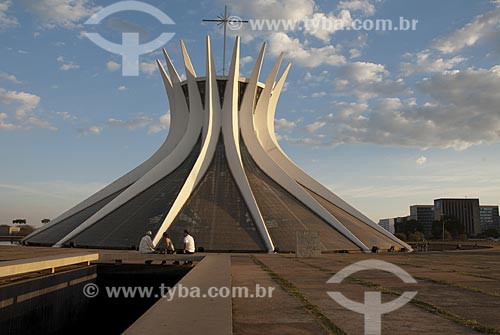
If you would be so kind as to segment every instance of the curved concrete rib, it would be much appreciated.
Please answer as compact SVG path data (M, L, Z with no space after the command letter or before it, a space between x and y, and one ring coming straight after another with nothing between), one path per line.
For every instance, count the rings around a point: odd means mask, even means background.
M182 138L169 155L163 158L160 162L124 191L109 203L79 226L55 244L54 246L60 246L73 238L115 210L165 177L182 164L192 151L200 135L203 121L203 113L202 109L194 108L188 114L189 116L187 128ZM180 86L180 82L174 84L176 108L187 110L186 100ZM190 99L190 104L201 105L201 99L198 92L198 102L194 99Z
M209 116L205 118L207 131L198 157L192 169L168 213L153 240L154 245L159 243L162 237L162 233L168 229L178 215L196 187L204 176L210 165L214 155L216 148L221 126L220 108L218 99L214 99L214 94L218 93L217 83L215 77L215 69L213 65L213 60L210 39L207 35L206 43L207 53L206 66L205 95L205 114ZM183 43L181 43L185 61L188 80L188 87L190 99L190 109L192 113L196 107L202 112L202 106L198 87L196 81L196 77L187 52ZM196 95L197 99L191 99Z
M24 239L28 239L68 218L73 215L95 204L105 198L134 183L143 176L163 159L168 156L179 143L186 131L189 115L183 92L179 85L174 85L180 82L179 77L172 63L165 50L164 51L165 59L172 77L167 75L161 63L157 60L158 67L159 66L169 103L171 120L168 134L166 139L157 151L144 162L129 172L67 211L57 217L48 224L38 229Z
M240 123L242 136L250 154L259 167L271 178L311 210L362 250L368 252L369 250L361 241L344 226L329 212L320 204L292 178L270 157L267 154L259 142L258 137L258 133L263 131L267 132L266 128L267 118L267 112L274 82L282 60L283 53L274 66L265 83L265 86L255 107L255 115L254 117L253 99L248 95L252 94L255 95L253 91L256 89L256 81L248 84L242 104L240 113L242 118ZM252 74L259 71L260 66L257 62Z
M180 77L175 67L165 48L164 49L163 47L162 52L166 61L167 67L170 75L171 81L173 85L177 84L181 82Z
M186 130L189 117L187 106L182 100L185 100L179 85L174 86L171 81L169 76L167 75L163 66L159 60L157 62L169 100L170 114L170 121L169 132L165 147L165 154L168 155L178 144L182 138ZM176 110L179 104L184 106L180 112Z
M240 38L237 37L234 49L226 88L222 113L223 114L222 131L227 161L231 172L257 228L266 247L269 252L274 251L274 245L267 229L244 170L240 151L239 136L238 102L239 76L239 58ZM252 96L255 100L255 94L258 77L253 72L249 82L255 82L252 86L254 89ZM264 47L263 47L256 62L261 64L263 59ZM250 88L249 83L247 87L247 93Z
M281 148L278 143L275 132L274 119L278 100L291 67L291 62L286 67L277 83L275 85L272 92L269 102L268 111L266 116L267 120L266 124L268 127L268 132L262 132L262 138L265 139L270 138L272 142L261 142L264 148L267 152L269 148L276 148L280 150L284 155L285 153Z
M257 135L262 146L268 155L290 176L299 184L307 188L361 221L395 242L404 246L409 250L412 250L411 246L398 239L392 234L375 223L359 211L340 198L333 192L314 179L294 163L282 149L275 136L274 125L275 112L282 89L290 68L289 64L276 84L270 97L266 115L266 121L259 119L259 126L262 126L261 130Z

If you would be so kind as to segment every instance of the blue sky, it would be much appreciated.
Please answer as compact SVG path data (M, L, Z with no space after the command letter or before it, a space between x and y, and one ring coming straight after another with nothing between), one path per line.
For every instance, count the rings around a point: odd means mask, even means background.
M276 126L281 146L300 166L374 220L408 214L410 204L427 204L437 197L479 197L483 204L500 204L500 1L471 0L371 0L323 1L319 0L227 1L231 14L247 19L288 19L303 25L304 20L329 23L350 23L354 20L392 19L397 23L400 17L419 20L415 31L344 31L332 29L274 29L254 30L249 23L239 30L230 32L230 46L236 33L242 36L243 75L248 74L262 42L269 42L263 71L264 77L281 51L287 60L293 65L276 113ZM153 39L166 30L176 34L165 46L179 70L183 69L178 40L184 39L199 74L204 72L204 37L212 34L218 68L222 64L222 35L215 25L201 23L201 19L215 17L223 12L224 1L144 1L160 9L175 21L176 25L166 27L146 14L134 12L115 13L93 28L82 25L92 14L115 1L63 0L0 0L0 223L8 223L15 218L26 218L35 225L44 217L52 218L136 166L158 148L168 132L169 120L168 102L154 60L161 56L159 50L140 56L140 77L124 77L121 73L121 58L98 47L83 35L83 31L94 31L119 44L122 32L139 32L143 43Z

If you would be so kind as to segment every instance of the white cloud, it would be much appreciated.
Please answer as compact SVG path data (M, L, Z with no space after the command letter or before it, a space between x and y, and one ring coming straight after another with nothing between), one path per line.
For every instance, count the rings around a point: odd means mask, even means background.
M361 112L343 113L342 107L349 107L348 103L324 118L329 136L323 141L323 145L335 145L343 143L373 143L381 145L392 145L424 148L452 148L456 150L464 150L474 145L500 142L500 76L500 66L495 66L489 69L473 69L449 71L434 74L416 85L421 100L392 98L377 99L378 103L373 104Z
M62 63L60 67L60 70L64 71L75 70L80 68L80 66L71 61L69 62L66 61L63 56L58 56L56 59L57 62Z
M353 62L339 67L335 81L331 82L334 87L333 96L352 96L357 98L359 102L363 103L370 99L381 96L390 97L394 97L402 95L413 94L411 89L407 87L403 78L393 79L390 78L390 72L386 70L385 65L366 62Z
M339 70L339 76L348 80L353 81L359 83L368 83L381 82L384 76L389 74L383 65L379 64L372 63L366 62L354 62L342 66Z
M323 91L319 91L321 92L315 92L310 96L313 98L319 98L323 97L327 95L327 93Z
M398 98L386 98L382 99L379 105L379 109L384 110L388 110L393 111L400 110L403 106L403 105L402 101Z
M330 43L332 35L339 30L351 25L353 20L350 12L359 12L365 15L374 13L374 6L367 0L344 1L337 8L337 12L324 13L314 0L260 0L255 1L237 0L231 2L231 11L239 13L245 13L245 17L251 17L255 21L243 26L239 29L228 33L241 36L244 44L257 39L261 39L269 41L271 55L275 56L283 51L291 59L298 65L308 67L315 67L326 64L335 66L346 62L344 56L340 54L337 47ZM307 39L301 39L309 36L313 36L328 45L321 47L312 47ZM349 48L361 48L361 45L353 46ZM298 34L302 37L297 38Z
M434 44L434 47L443 53L454 53L461 50L465 47L474 45L481 40L484 39L490 38L498 40L498 36L500 28L500 3L496 2L498 7L488 12L475 17L474 20L463 27L444 37L437 39Z
M99 135L102 133L103 129L103 127L99 126L91 126L87 128L79 128L78 131L79 134L84 136L91 135Z
M0 2L0 31L3 30L13 27L18 26L19 24L16 18L8 15L7 12L12 3L10 0L6 0L8 1L4 1Z
M140 65L140 71L148 75L152 75L157 69L157 65L154 63L141 62Z
M0 121L0 131L10 131L19 129L20 127L11 123L6 123L2 121Z
M63 71L75 70L80 68L80 66L76 64L69 62L71 63L63 64L60 67L60 69Z
M245 13L246 17L261 18L286 19L295 20L302 20L303 18L312 14L314 9L315 3L313 0L258 0L254 1L242 0L236 0L231 2L231 11L234 13Z
M293 38L282 32L275 32L277 33L272 33L269 39L269 49L271 56L276 57L282 52L289 58L299 65L307 67L316 67L326 64L335 66L345 64L345 57L337 52L336 48L332 45L328 45L323 47L317 48L313 47L309 48L302 44L299 39Z
M309 133L313 133L322 128L326 125L326 122L322 121L316 121L316 122L309 124L306 127L306 129Z
M26 92L8 91L0 87L0 104L7 105L14 105L14 114L16 121L16 123L1 121L8 118L8 114L3 112L0 119L0 130L28 130L34 127L47 129L55 131L58 129L51 125L48 121L42 120L38 117L34 116L34 112L40 102L40 98L36 95Z
M304 33L317 38L324 42L329 42L332 35L342 26L347 26L352 23L351 12L357 11L363 14L369 13L374 14L374 8L368 0L364 0L344 1L338 8L338 13L327 13L321 12L319 7L314 0L261 0L253 1L241 0L231 1L231 11L237 13L245 13L245 17L251 17L255 19L273 19L275 23L281 20L287 20L295 23L297 28L300 23ZM250 25L244 25L237 31L230 31L230 34L240 35L245 43L249 42L259 37L263 37L267 39L268 35L284 31L293 27L280 24L276 25L264 25L257 35Z
M245 56L240 59L240 65L243 66L246 64L251 63L253 61L253 57L251 56Z
M314 74L309 71L307 71L304 77L304 81L308 82L308 86L313 87L320 87L324 88L324 86L325 82L329 81L330 77L330 73L327 69L322 71Z
M127 90L127 87L122 85L123 86L120 86L116 89L119 91L123 91Z
M56 112L56 114L60 116L64 120L66 120L73 121L77 119L77 117L72 115L68 112Z
M411 55L414 59L410 62L405 62L400 65L402 71L405 75L409 75L415 72L441 72L445 70L449 70L453 68L458 64L466 60L464 57L457 56L447 59L440 58L436 57L432 57L430 50L423 50L415 55Z
M40 97L30 93L24 92L10 91L0 88L0 103L8 105L13 104L19 105L18 106L15 111L16 116L21 119L24 118L37 107L40 101Z
M346 9L351 11L355 11L362 12L360 13L367 16L371 16L375 14L375 9L374 5L369 1L371 0L348 0L346 1L340 1L339 5L338 6L339 9Z
M414 93L406 85L402 78L395 80L385 78L381 81L369 82L361 82L351 81L339 78L339 79L335 81L335 95L340 96L352 96L357 98L359 102L363 103L370 99L376 98L381 96L390 97L394 97L402 95L406 95Z
M58 129L50 124L48 121L42 120L38 118L34 117L30 117L26 120L25 124L34 126L38 128L42 128L51 130L52 131L57 131Z
M113 61L109 61L108 63L107 61L106 67L108 71L113 72L118 71L121 67L121 65L120 64Z
M297 126L296 122L290 121L284 118L279 118L281 119L275 119L274 124L275 122L275 129L278 130L283 130L287 131L292 129L296 127Z
M171 119L170 112L167 112L167 113L160 116L158 122L150 125L148 132L150 134L155 134L162 131L169 129Z
M19 0L28 10L39 18L44 28L50 29L60 27L71 29L81 27L81 22L89 17L101 8L99 7L94 7L91 1L87 0L39 0L35 1L31 0Z
M324 141L325 139L324 135L315 135L311 137L308 137L292 138L285 136L284 139L289 143L295 145L310 146L314 147L326 145Z
M366 111L369 107L367 103L347 102L335 102L335 108L336 112L334 116L333 112L326 117L332 120L338 119L340 121L350 120L351 119L358 120L363 117L361 114Z
M111 127L121 128L125 128L131 130L133 130L145 127L151 124L152 123L152 119L148 117L143 116L139 116L129 120L123 120L111 118L106 122L107 125Z
M113 128L119 128L131 130L135 130L144 128L148 127L148 134L154 134L166 130L170 127L170 112L168 112L159 116L158 120L154 120L153 118L145 116L138 116L128 120L123 120L119 119L111 118L106 121L106 126ZM95 126L90 128L82 128L78 130L80 134L84 135L91 134L100 134L104 127L100 126Z
M20 83L20 82L14 75L3 72L0 72L0 80L6 80L15 83Z
M362 54L361 50L355 48L351 48L350 50L349 48L350 59L352 59L359 58Z
M331 35L337 31L344 28L352 25L352 19L349 10L342 10L337 16L332 13L327 14L323 13L315 13L309 16L305 22L304 32L309 35L313 36L321 40L326 43L330 42Z
M422 166L420 165L424 165L427 161L427 157L423 156L420 156L420 158L419 156L415 162L416 164Z

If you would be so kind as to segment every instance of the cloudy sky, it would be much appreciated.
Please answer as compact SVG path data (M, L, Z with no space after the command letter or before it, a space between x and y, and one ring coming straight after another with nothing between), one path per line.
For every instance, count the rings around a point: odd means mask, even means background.
M230 45L236 33L242 36L242 73L247 76L262 42L269 42L263 72L265 76L281 51L292 65L287 85L278 106L276 126L281 145L300 166L374 220L408 214L410 204L426 204L438 197L479 197L483 204L500 204L500 0L347 0L343 1L321 0L227 0L231 14L247 19L290 19L296 27L256 30L252 22L231 33ZM224 1L145 1L167 14L176 24L166 26L145 13L124 12L111 15L94 27L83 24L92 14L117 1L61 0L0 0L0 223L8 223L15 218L27 218L32 225L44 218L53 218L145 160L161 143L168 132L169 118L168 104L154 60L160 56L159 50L140 56L140 76L124 77L121 72L121 57L101 49L85 36L84 31L96 32L119 44L123 32L138 32L142 44L156 38L162 31L174 32L175 36L165 46L179 69L183 69L178 40L184 39L199 73L204 71L204 36L212 34L217 64L222 65L222 34L214 24L201 24L201 19L215 17L223 12ZM389 18L397 26L401 18L419 20L414 31L341 30L340 25Z

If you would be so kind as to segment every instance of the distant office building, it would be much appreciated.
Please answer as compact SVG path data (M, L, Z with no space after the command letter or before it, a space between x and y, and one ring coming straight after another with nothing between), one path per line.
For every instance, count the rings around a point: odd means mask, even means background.
M479 199L444 198L434 200L434 220L440 220L442 215L455 218L464 226L466 233L470 236L475 236L481 232L480 217L480 210Z
M394 218L394 223L396 224L400 223L404 223L410 219L410 217L408 216L404 216L402 217L398 217Z
M382 227L388 231L393 234L395 234L395 225L399 223L405 222L410 218L406 216L404 217L399 217L383 219L380 219L378 225Z
M493 206L484 205L480 206L480 220L481 232L483 232L489 229L491 229L500 230L499 213L499 207L497 206Z
M378 224L386 230L394 234L395 230L394 223L395 225L395 219L393 218L390 218L386 219L380 219Z
M424 230L423 233L427 235L432 234L432 224L435 219L434 209L434 205L411 205L410 208L410 213L409 220L415 220L422 224Z

